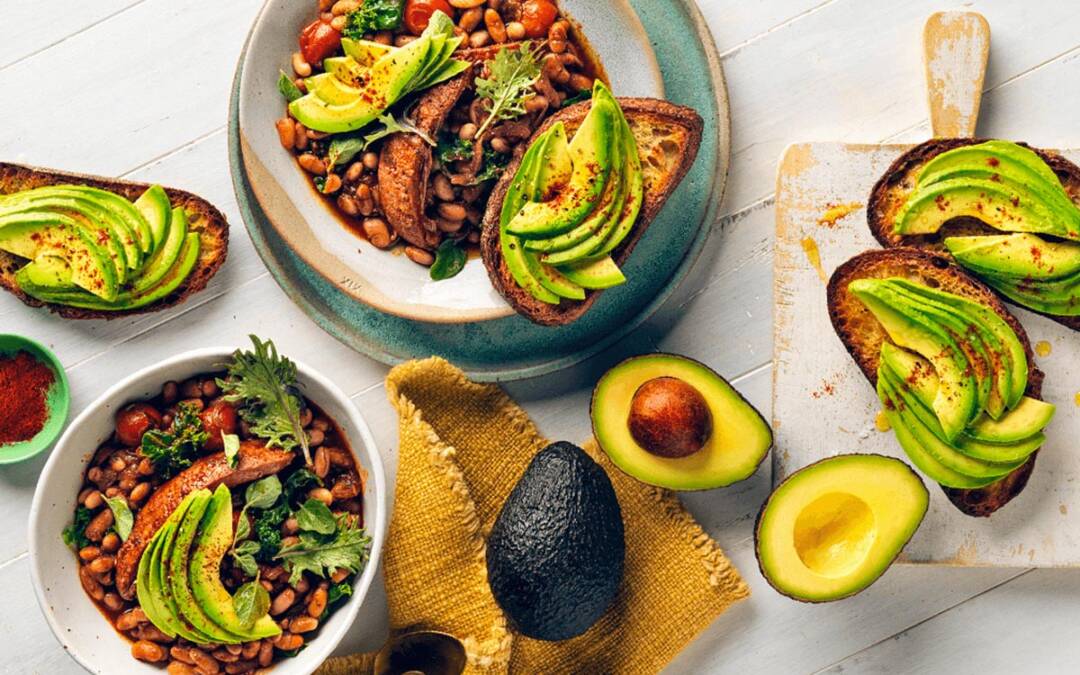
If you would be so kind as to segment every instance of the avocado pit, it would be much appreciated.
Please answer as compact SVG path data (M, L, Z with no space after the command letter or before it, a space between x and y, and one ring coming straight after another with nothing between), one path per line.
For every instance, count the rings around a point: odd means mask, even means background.
M697 389L681 379L664 376L645 381L636 391L632 399L627 423L632 437L644 449L651 454L666 458L680 458L692 455L700 451L708 440L712 430L712 417L707 401Z

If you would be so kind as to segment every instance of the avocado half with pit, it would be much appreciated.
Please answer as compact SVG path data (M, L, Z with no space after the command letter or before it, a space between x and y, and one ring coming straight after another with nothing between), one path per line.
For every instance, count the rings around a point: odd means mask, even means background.
M908 465L897 459L885 456L852 454L832 457L807 466L788 477L773 492L760 511L755 530L755 551L763 577L781 594L805 602L828 602L851 596L867 588L886 571L921 524L929 505L929 494L921 479Z
M630 358L608 371L597 384L592 397L591 412L594 433L601 447L622 471L645 483L676 490L699 490L723 487L742 480L753 474L772 446L772 432L765 420L725 379L703 364L682 356L659 353Z

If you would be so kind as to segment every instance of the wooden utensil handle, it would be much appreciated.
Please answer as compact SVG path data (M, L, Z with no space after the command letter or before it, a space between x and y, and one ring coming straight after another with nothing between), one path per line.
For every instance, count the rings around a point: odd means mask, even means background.
M990 45L990 28L985 18L977 12L963 11L948 11L932 14L925 24L923 37L924 57L931 125L934 137L973 137L975 133Z

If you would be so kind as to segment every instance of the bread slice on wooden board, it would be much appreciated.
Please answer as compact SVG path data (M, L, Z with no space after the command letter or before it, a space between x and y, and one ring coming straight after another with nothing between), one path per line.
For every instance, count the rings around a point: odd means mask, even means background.
M644 176L644 197L641 212L632 231L611 254L612 259L620 266L629 256L638 241L692 166L697 154L703 129L703 120L694 109L657 99L619 97L618 101L627 119L637 143ZM595 301L601 291L587 290L585 300L563 300L556 306L536 299L526 290L517 285L503 259L499 242L499 222L503 201L520 163L525 144L521 144L518 152L494 188L488 202L482 226L481 247L482 256L492 283L518 313L539 324L555 326L569 324L584 314ZM530 142L560 120L565 124L568 135L572 136L590 110L591 102L585 101L570 106L547 119L534 134Z
M196 266L176 291L160 301L132 310L102 311L41 302L23 292L15 281L15 273L25 264L25 260L7 252L0 250L0 286L15 295L26 304L33 307L44 307L67 319L114 319L132 315L152 312L181 303L189 296L203 290L225 261L227 255L229 227L224 215L208 201L186 191L169 188L164 188L173 207L183 207L189 217L189 229L200 234L200 251ZM43 186L60 184L81 185L107 190L134 202L150 185L149 184L52 170L0 162L0 196Z
M955 148L983 143L990 139L959 138L955 139L934 139L915 146L896 159L874 186L867 205L867 218L871 232L881 245L887 248L906 246L945 253L943 239L950 236L999 235L1003 233L986 225L974 218L964 217L951 220L936 233L929 235L898 235L894 230L895 218L914 189L919 172L934 157ZM1024 143L1018 143L1034 152L1051 167L1074 203L1080 205L1080 168L1057 153L1032 147ZM1066 317L1043 314L1049 318L1075 330L1080 330L1080 317Z
M1029 371L1026 395L1039 399L1044 375L1035 365L1028 336L1017 319L1009 313L1003 302L986 286L968 275L947 255L906 247L869 251L856 256L839 267L830 278L827 295L829 313L835 331L870 383L876 385L881 344L888 339L885 330L866 306L848 290L849 284L856 279L901 277L970 299L991 309L1002 317L1016 333L1027 356ZM1004 505L1023 490L1034 466L1037 451L1027 462L999 481L980 489L942 488L955 507L968 515L980 517L988 516Z

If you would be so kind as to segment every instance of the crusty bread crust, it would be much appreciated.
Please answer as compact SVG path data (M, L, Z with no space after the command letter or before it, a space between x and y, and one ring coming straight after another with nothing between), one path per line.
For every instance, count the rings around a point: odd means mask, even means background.
M207 201L191 193L179 189L165 188L173 207L183 207L190 220L190 228L200 234L200 253L196 266L186 280L175 292L159 301L133 310L106 311L92 310L41 302L22 292L15 281L15 272L25 264L25 260L0 250L0 286L14 295L31 307L44 307L67 319L113 319L156 311L181 303L189 296L204 289L227 258L229 225L222 213ZM62 184L76 184L105 189L131 200L137 199L150 184L64 172L0 162L0 194L8 194L47 185Z
M611 255L617 264L623 263L666 201L688 172L696 157L703 129L703 119L693 109L657 99L619 97L619 101L638 143L645 178L643 206L633 230ZM503 259L499 242L499 222L503 201L519 165L526 144L521 144L517 153L494 188L488 202L482 226L481 251L491 282L517 312L538 324L554 326L569 324L585 313L602 291L586 291L586 298L581 301L563 299L559 305L551 305L537 300L516 284ZM587 101L572 105L547 119L529 142L561 120L572 135L590 109L591 103Z
M942 240L949 236L1002 234L974 218L964 217L951 220L937 233L930 235L900 236L893 231L896 216L914 189L918 171L936 156L954 148L986 142L990 139L933 139L912 148L897 158L875 185L871 193L867 207L868 224L873 235L883 247L911 246L938 252L945 252ZM1074 203L1080 205L1080 168L1057 153L1032 147L1024 143L1018 143L1039 155L1057 175ZM1080 317L1063 317L1043 314L1049 318L1075 330L1080 330Z
M888 339L884 329L872 314L847 288L855 279L902 277L970 299L988 307L998 314L1013 328L1021 342L1027 356L1029 371L1027 396L1040 398L1043 374L1035 365L1028 336L1017 319L1009 313L1003 302L986 286L968 275L949 256L908 247L864 252L840 266L830 278L827 293L829 314L835 331L868 380L875 385L881 344ZM1026 463L1001 480L981 489L966 490L943 488L950 500L963 512L972 516L986 517L1003 506L1023 490L1034 467L1036 452Z

